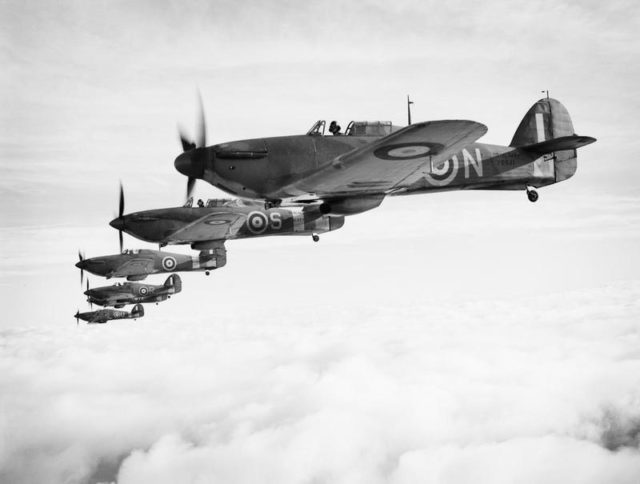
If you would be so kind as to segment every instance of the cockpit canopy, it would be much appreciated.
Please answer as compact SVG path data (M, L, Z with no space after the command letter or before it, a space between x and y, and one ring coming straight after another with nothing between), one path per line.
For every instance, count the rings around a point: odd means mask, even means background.
M386 136L400 129L400 127L392 125L391 121L351 121L344 132L339 135L365 137L381 137ZM310 136L324 136L326 123L325 120L318 120L306 134Z
M124 249L122 252L123 255L134 254L138 254L140 253L140 249Z
M208 199L205 206L209 208L216 207L241 207L246 206L242 200L238 199Z

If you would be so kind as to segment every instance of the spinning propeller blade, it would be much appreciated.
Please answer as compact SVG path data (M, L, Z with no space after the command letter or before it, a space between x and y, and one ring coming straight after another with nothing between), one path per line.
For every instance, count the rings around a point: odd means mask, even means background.
M187 201L192 195L192 193L195 186L196 179L191 177L189 177L187 183L187 191L186 195Z
M121 182L120 183L119 204L119 213L118 215L120 219L123 216L125 205L124 195L123 186Z
M197 147L202 148L206 147L206 122L204 112L202 97L199 89L197 90L198 100L199 115L198 124L197 143Z
M198 103L198 114L195 139L190 139L183 129L179 125L178 130L179 136L183 152L189 152L197 149L206 147L206 123L202 99L201 93L197 89ZM187 199L191 196L195 186L196 178L189 176L187 182Z
M79 310L77 310L76 314L74 316L76 320L78 326L79 324Z
M124 192L122 182L120 182L119 201L119 205L118 220L122 220L124 212L125 206ZM121 254L123 251L123 231L120 225L119 232L119 248Z
M88 299L90 306L91 309L93 309L93 303L92 303L89 295ZM89 279L87 279L87 283L86 287L88 292L90 288Z
M80 250L78 250L79 263L84 261L84 256ZM81 288L82 286L84 281L83 278L84 274L84 270L81 266L80 271L81 269Z

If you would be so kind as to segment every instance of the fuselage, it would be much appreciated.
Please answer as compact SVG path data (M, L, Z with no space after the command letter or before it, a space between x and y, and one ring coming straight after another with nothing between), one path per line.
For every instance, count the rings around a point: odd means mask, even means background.
M378 141L379 137L317 136L304 135L239 141L201 149L201 159L206 160L198 174L209 183L230 193L245 197L279 200L300 196L299 192L289 186L294 182L321 170L331 164L336 158L368 143ZM566 179L575 174L575 150L569 150L557 153L553 156L541 157L513 147L479 143L472 143L437 166L426 165L421 177L398 186L391 194L403 194L450 189L522 189L526 186L540 187ZM241 153L254 152L263 153L259 156L241 158ZM236 154L236 159L229 156L230 149Z

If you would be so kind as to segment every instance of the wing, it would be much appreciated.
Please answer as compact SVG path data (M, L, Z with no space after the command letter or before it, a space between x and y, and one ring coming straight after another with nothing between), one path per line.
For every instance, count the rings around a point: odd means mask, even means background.
M402 129L375 142L341 156L322 170L283 189L291 196L300 196L306 194L314 194L318 198L333 198L341 196L349 196L388 193L408 185L417 180L425 171L429 172L454 154L486 133L487 129L484 125L473 121L459 120L445 120L418 123Z
M244 222L246 218L245 214L236 212L219 212L206 215L183 227L170 235L168 238L171 242L192 242L218 240L222 240L233 237L237 232Z

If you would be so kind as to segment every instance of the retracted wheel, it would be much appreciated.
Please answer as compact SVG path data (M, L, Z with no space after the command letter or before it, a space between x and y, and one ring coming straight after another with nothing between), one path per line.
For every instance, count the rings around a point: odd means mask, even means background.
M320 238L318 234L314 234L312 235L312 239L314 242L318 242L320 239Z
M205 271L205 275L208 276L210 275L210 271Z
M538 192L534 189L530 189L528 190L527 191L527 196L530 202L535 202L538 200L539 196Z

